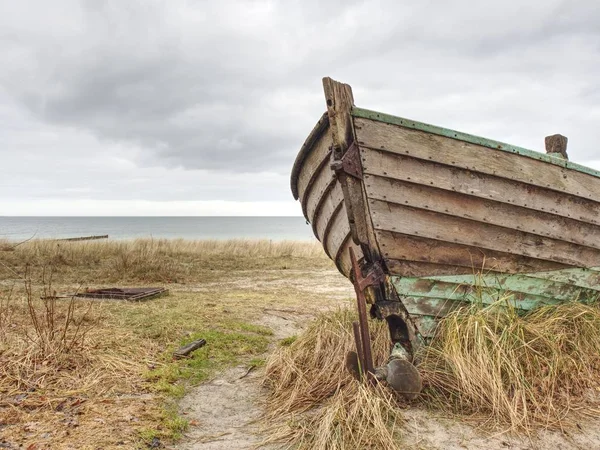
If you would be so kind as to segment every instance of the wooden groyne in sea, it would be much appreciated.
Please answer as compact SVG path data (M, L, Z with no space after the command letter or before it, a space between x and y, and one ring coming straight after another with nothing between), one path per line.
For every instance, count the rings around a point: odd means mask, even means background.
M76 237L69 238L55 239L58 241L82 241L93 240L104 239L108 239L109 235L94 235L96 236L92 236Z

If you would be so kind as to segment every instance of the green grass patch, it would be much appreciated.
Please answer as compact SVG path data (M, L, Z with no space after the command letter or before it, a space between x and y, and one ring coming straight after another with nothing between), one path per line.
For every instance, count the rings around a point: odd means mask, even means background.
M185 393L185 385L195 385L204 381L217 371L249 360L249 365L256 365L260 359L260 365L264 365L264 359L255 358L249 359L250 357L262 354L267 350L269 340L265 335L264 327L259 327L260 335L253 331L234 331L208 330L195 333L190 337L180 341L179 345L184 345L194 340L202 338L208 342L205 346L197 350L188 358L180 360L172 360L172 351L166 352L163 358L165 362L159 367L148 372L145 377L151 384L151 389L176 398L181 398ZM253 325L248 327L253 330Z
M294 335L287 337L279 341L279 345L283 347L286 347L291 345L297 340L298 336L297 335Z

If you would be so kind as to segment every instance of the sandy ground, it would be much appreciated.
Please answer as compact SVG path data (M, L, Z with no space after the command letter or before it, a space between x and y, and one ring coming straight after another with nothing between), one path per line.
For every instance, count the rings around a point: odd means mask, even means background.
M261 402L267 397L260 384L262 374L261 370L248 371L248 366L239 366L226 371L191 391L180 403L181 413L190 420L190 428L185 437L172 449L189 450L251 449L260 444L259 426L257 422L262 410ZM405 435L402 447L420 449L449 449L494 450L498 449L529 450L546 449L569 450L575 449L600 450L600 422L581 424L581 429L574 433L546 432L530 437L522 437L500 434L491 435L478 429L475 425L463 423L420 408L411 408L402 412L407 421L404 425ZM272 329L276 340L298 334L321 308L300 301L295 306L277 309L264 309L262 318L257 322ZM353 295L352 286L343 278L333 273L326 273L321 279L317 289L328 299L323 303L325 308L334 306ZM315 274L303 273L306 277L304 282L299 281L298 274L289 274L290 279L278 278L252 285L257 289L279 288L283 285L291 286L300 291L312 292L316 289ZM240 279L232 282L243 285L247 280ZM262 448L272 449L281 448L276 445Z

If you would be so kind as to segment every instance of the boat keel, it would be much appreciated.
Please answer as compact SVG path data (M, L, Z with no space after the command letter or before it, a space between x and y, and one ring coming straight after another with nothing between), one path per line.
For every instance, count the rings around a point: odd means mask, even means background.
M414 326L409 328L410 318L399 299L395 301L380 300L381 292L385 287L386 278L379 265L373 264L364 277L352 248L349 248L350 258L352 265L353 284L356 292L359 321L353 323L353 330L356 347L356 352L347 352L345 364L347 369L357 380L372 383L379 381L384 381L399 394L409 400L414 399L420 392L422 388L422 378L413 363L414 342L418 341L418 335ZM386 364L378 367L373 367L372 351L366 311L366 303L365 290L372 287L375 292L375 301L371 309L371 315L381 320L386 319L389 328L391 341L394 345L389 358Z

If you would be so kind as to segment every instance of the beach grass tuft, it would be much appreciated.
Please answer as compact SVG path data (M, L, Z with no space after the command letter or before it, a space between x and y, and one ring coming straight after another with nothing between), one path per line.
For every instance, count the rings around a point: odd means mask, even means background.
M553 306L543 306L527 314L518 311L505 299L500 299L497 303L489 306L474 305L470 308L451 313L440 324L437 335L429 347L423 347L419 367L428 386L425 399L429 404L452 413L475 417L486 426L497 429L529 430L539 428L561 429L573 425L576 418L598 415L600 391L600 309L597 304L587 305L576 301Z
M534 432L541 429L573 429L577 420L598 417L600 402L600 309L597 304L588 305L575 302L542 307L527 314L517 310L504 298L497 303L485 307L481 304L457 310L441 321L436 335L429 346L424 346L417 356L419 370L424 378L425 388L421 396L410 404L440 411L495 431ZM305 448L361 448L361 436L370 436L370 448L391 449L400 445L402 416L395 395L381 385L371 388L360 385L344 370L344 354L354 348L351 324L356 318L355 311L343 310L321 316L290 345L281 347L267 361L265 383L270 389L266 417L268 442L278 442ZM376 365L385 361L389 353L388 330L381 322L370 322Z

